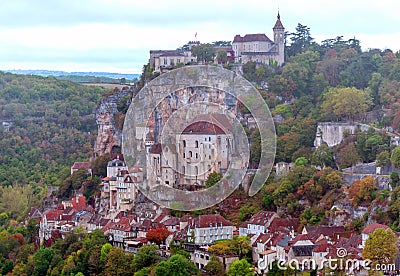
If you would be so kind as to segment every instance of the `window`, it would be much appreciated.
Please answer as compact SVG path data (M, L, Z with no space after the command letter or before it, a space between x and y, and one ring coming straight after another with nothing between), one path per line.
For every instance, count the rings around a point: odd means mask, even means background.
M168 59L164 58L164 65L167 65L167 60Z
M198 153L195 154L196 159L198 159Z
M198 148L199 146L199 144L197 140L195 142L195 148Z
M183 140L183 147L186 147L186 142L187 141Z
M181 62L179 58L177 59L177 63L180 63Z
M189 151L189 154L191 158L192 156L192 151Z
M186 155L184 151L183 154L183 158L186 158Z
M172 57L170 60L170 64L173 65L174 63L174 59Z

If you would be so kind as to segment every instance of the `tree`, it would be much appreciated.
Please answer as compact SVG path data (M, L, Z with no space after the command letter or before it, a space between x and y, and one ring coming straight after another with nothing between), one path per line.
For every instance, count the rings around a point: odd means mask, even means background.
M391 182L391 184L393 188L397 186L400 180L399 175L397 171L393 171L390 176Z
M398 252L398 249L396 245L397 241L397 237L395 233L389 228L388 229L378 228L373 233L369 235L368 239L366 241L365 246L363 250L363 258L368 259L372 261L372 269L378 264L388 264L393 263L396 256Z
M305 157L300 157L296 159L294 163L295 166L303 166L307 165L308 161Z
M288 34L292 37L290 37L291 43L287 50L288 57L289 56L294 56L307 50L311 45L314 39L311 36L310 32L310 28L306 26L299 23L298 24L296 28L296 32Z
M162 276L166 275L177 276L184 276L199 275L199 273L198 269L194 264L194 263L184 257L184 256L178 254L176 255L172 255L167 261L163 261L161 262L156 266L155 273L156 276Z
M42 275L46 275L49 266L54 254L54 250L51 248L45 248L41 247L34 255L33 258L34 264L34 268L33 275L41 276Z
M252 271L252 267L250 263L248 263L246 259L241 259L243 260L237 260L231 263L231 264L226 274L229 276L251 276L255 274Z
M344 147L339 151L338 158L338 164L340 168L352 167L353 166L359 162L360 158L358 154L355 146L354 143L350 143Z
M218 64L224 64L226 63L228 59L227 58L227 54L226 50L222 49L220 49L219 51L218 49L216 56Z
M138 271L142 269L143 268L153 265L159 261L159 257L157 253L158 249L156 245L143 245L138 251L133 260L132 264L134 271Z
M151 242L153 242L159 245L159 244L163 243L170 234L170 232L165 228L153 228L155 229L150 229L146 234L146 238Z
M380 152L376 157L376 164L378 167L382 167L386 165L390 160L390 156L388 151L385 150L385 151Z
M108 243L106 243L101 247L100 258L100 266L102 269L104 268L107 261L107 258L110 251L112 247L112 245Z
M27 242L29 243L34 242L35 239L38 235L39 227L37 222L36 219L32 218L30 220L29 218L28 224L26 230L26 234Z
M392 164L395 168L400 169L400 146L398 146L392 151L391 158L391 160L390 158Z
M234 239L237 249L238 247L238 252L239 258L241 258L249 254L251 251L252 250L250 238L247 236L238 236Z
M332 151L326 143L324 143L321 145L312 153L311 158L311 164L321 168L322 169L326 167L327 166L331 166L331 168L334 164L333 153Z
M210 258L209 262L207 264L204 268L206 275L220 276L225 274L225 269L223 264L220 260L220 259L213 255Z
M220 173L216 171L213 172L209 174L205 183L206 187L209 188L213 186L219 182L222 178L224 176Z
M93 175L101 177L105 177L107 174L107 164L110 160L110 155L108 154L104 154L104 155L97 157L92 163L92 171Z
M211 44L199 44L201 45L193 46L191 49L192 55L196 57L198 62L204 63L207 62L211 62L214 60L216 53L214 46Z
M125 252L122 248L112 247L107 257L107 261L105 265L105 275L116 275L125 276L132 275L131 267L132 255Z
M324 114L328 117L333 117L339 119L343 118L349 120L353 120L360 117L360 115L365 113L372 103L370 96L363 90L347 87L344 88L340 87L336 87L332 88L329 88L324 95L324 99L321 105L322 110Z

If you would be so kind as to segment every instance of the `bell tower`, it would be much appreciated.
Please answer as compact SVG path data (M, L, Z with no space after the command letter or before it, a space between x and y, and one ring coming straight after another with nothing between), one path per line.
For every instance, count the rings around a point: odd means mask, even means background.
M282 65L284 62L284 56L285 58L284 50L285 30L285 29L280 19L280 15L278 11L276 23L273 28L274 37L274 41L277 46L277 50L278 54L276 61L278 62L278 65Z

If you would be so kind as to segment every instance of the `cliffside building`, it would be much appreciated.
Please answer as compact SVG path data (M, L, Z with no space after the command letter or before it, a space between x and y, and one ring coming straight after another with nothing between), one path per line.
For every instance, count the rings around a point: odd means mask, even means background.
M232 46L234 53L236 63L241 63L243 64L251 61L259 63L270 64L270 62L276 62L278 66L284 64L284 39L285 39L284 35L285 29L280 19L280 14L278 13L276 22L273 28L274 41L270 39L264 34L247 34L244 36L236 35L233 41Z

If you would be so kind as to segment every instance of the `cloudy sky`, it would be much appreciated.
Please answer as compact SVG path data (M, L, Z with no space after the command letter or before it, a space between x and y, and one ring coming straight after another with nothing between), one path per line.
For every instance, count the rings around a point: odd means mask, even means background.
M139 73L144 63L148 62L148 50L153 49L174 49L196 38L202 42L212 42L218 40L232 40L235 34L258 33L266 33L271 39L273 27L279 7L281 19L287 31L293 32L298 23L308 26L317 42L340 35L347 39L355 37L360 40L363 49L376 48L399 51L400 45L399 15L400 1L396 0L317 0L218 0L203 0L197 1L177 0L14 0L0 0L0 69L40 69L74 71L101 71L125 73Z

